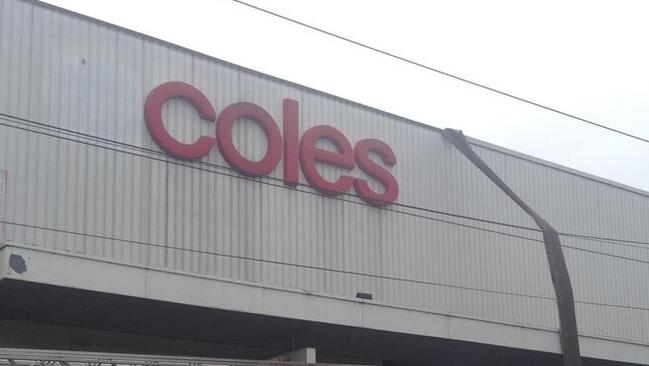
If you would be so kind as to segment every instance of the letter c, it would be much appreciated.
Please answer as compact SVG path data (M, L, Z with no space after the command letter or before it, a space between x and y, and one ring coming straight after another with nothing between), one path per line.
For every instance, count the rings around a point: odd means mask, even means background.
M146 99L145 106L145 121L150 134L158 146L172 156L184 160L196 160L208 154L216 142L215 138L207 136L201 136L196 142L189 144L182 143L171 136L164 126L162 118L162 108L164 103L170 99L177 98L185 100L193 106L197 111L202 119L211 122L215 121L216 117L216 113L206 96L196 88L186 83L176 81L172 81L160 85L153 89Z

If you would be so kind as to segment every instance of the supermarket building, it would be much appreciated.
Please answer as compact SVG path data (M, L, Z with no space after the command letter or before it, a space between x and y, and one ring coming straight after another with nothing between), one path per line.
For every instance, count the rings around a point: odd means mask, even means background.
M263 360L315 348L318 362L393 365L562 364L562 332L568 332L558 313L557 286L570 285L579 352L584 365L649 364L649 193L469 138L468 147L519 197L558 232L570 282L552 281L546 240L535 219L472 160L445 131L244 68L122 28L35 1L7 0L0 2L0 356L6 348L158 354Z

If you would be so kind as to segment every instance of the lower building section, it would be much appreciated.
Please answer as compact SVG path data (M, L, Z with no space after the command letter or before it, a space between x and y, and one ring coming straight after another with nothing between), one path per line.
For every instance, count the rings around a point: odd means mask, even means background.
M49 365L54 366L149 366L158 364L180 366L267 366L298 366L302 365L323 366L343 366L330 364L316 363L314 358L295 361L274 360L270 361L264 360L248 360L213 358L177 356L115 353L48 350L9 348L0 348L0 365L21 366ZM305 349L289 355L298 356L315 355L315 349Z
M561 365L561 356L556 354L430 337L260 315L179 304L8 279L2 279L0 283L0 347L9 347L106 352L268 360L295 350L309 347L317 349L317 361L327 363L389 365ZM631 365L626 363L585 359L584 365Z

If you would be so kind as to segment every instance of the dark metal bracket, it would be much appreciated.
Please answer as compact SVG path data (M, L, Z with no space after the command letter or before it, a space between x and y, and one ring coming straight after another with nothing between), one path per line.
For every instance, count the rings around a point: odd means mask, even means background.
M572 287L560 242L558 232L518 196L472 149L464 134L460 130L446 129L441 134L461 152L480 170L528 214L542 231L549 268L555 292L560 326L560 342L564 366L581 366L581 361Z

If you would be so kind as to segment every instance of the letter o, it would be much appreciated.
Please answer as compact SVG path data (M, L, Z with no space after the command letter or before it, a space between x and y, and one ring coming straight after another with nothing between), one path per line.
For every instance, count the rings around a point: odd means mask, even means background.
M246 102L239 102L229 106L222 111L218 117L216 126L217 142L220 150L224 158L233 168L242 174L248 176L262 176L271 172L276 166L281 158L282 140L280 132L271 115L260 107L254 104ZM249 118L259 125L262 129L268 142L265 156L260 160L255 162L244 157L239 153L234 145L232 138L233 126L239 118Z

